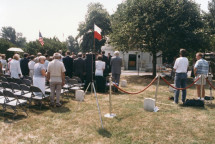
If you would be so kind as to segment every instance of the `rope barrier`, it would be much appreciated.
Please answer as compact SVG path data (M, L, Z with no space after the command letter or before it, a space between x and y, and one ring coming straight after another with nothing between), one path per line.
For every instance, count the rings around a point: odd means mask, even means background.
M172 85L163 77L161 77L167 85L168 85L173 88L177 90L185 90L193 86L201 77L199 77L190 85L184 88L177 88Z
M210 87L214 89L215 91L215 88L212 84L208 79L207 77L206 79L207 83L211 86Z
M141 93L147 89L156 81L157 77L158 76L156 76L149 85L142 90L138 92L128 92L120 88L115 84L112 85L114 86L121 91L128 94L137 94Z

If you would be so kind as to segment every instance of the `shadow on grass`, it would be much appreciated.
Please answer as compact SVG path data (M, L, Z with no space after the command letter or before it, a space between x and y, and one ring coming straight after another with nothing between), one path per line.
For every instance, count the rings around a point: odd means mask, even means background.
M66 113L72 111L68 108L63 106L62 107L56 108L52 108L51 111L55 113Z
M112 135L108 130L100 128L100 129L97 130L97 131L99 134L100 135L104 137L111 138Z
M4 122L5 123L11 123L16 122L27 118L29 117L25 114L22 114L25 112L18 112L18 113L15 117L13 112L5 112L3 116L3 111L0 111L1 115L0 116L0 120Z
M215 104L207 104L207 107L211 108L209 109L214 109L215 108Z

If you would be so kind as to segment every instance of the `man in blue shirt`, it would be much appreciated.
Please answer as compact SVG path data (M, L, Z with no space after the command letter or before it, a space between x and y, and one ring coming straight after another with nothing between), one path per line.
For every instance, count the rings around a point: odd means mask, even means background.
M194 78L197 79L201 74L203 77L203 78L202 82L200 78L196 83L195 82L197 91L198 99L204 100L205 94L204 84L205 85L206 85L206 81L205 78L207 77L209 69L209 65L207 61L206 60L202 58L203 54L199 52L196 55L197 62L196 63L194 67L194 73L196 77ZM202 98L201 95L201 84L203 85L202 90Z

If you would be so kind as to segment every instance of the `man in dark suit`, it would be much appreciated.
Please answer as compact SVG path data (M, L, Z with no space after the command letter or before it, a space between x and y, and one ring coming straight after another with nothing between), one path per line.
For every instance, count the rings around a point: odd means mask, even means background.
M105 57L105 51L102 51L102 61L105 62L105 70L103 71L103 75L104 77L108 76L108 72L109 74L108 69L108 59L106 55Z
M23 57L20 61L20 65L23 77L24 76L28 76L29 74L28 61L29 63L28 54L26 53L24 53L24 59Z
M66 70L65 75L70 77L71 79L73 75L73 58L70 57L70 52L68 51L67 50L66 55L63 59L63 62Z
M83 82L84 81L84 77L86 70L85 66L85 62L82 57L82 53L80 51L78 54L78 59L77 57L74 61L73 68L74 72L74 76L78 76L82 81Z
M119 56L119 51L115 51L114 54L115 56L111 58L111 69L113 82L117 83L118 85L119 83L121 73L122 61L122 60Z
M108 65L107 63L108 67L108 73L112 72L111 71L111 64L110 66L112 56L110 55L112 54L108 53L108 58L107 56L108 60Z

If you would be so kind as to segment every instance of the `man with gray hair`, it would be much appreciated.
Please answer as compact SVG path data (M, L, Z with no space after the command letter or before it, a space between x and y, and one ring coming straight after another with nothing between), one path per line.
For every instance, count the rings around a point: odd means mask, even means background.
M55 92L56 94L56 106L59 107L61 106L60 100L60 96L62 87L65 83L65 70L66 72L64 65L60 60L61 58L61 54L59 53L55 53L53 56L54 60L48 64L47 73L47 80L50 81L50 85L51 93L50 98L51 104L49 105L54 106L54 102Z
M110 61L112 76L113 82L115 82L118 86L119 82L121 73L122 61L122 60L119 56L119 51L115 51L114 53L114 57L111 58L111 63Z

